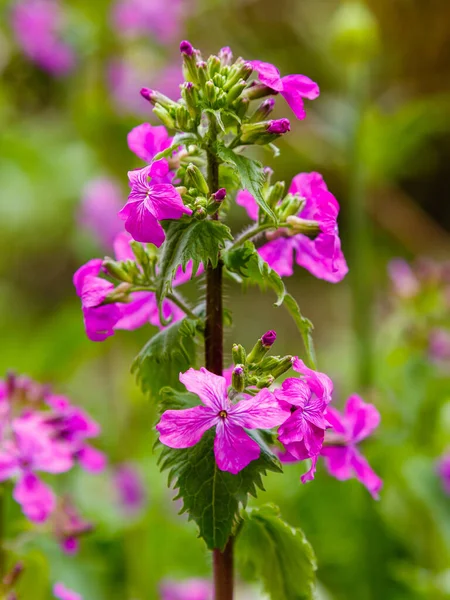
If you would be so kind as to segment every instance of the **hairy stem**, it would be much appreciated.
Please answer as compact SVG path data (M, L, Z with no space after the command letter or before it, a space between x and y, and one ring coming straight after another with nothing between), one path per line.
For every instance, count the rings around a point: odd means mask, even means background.
M214 269L210 262L206 269L206 312L205 335L205 365L208 370L218 375L222 375L223 367L223 307L222 262L219 257L218 265ZM213 559L215 600L233 600L233 549L232 538L230 538L223 552L217 548L213 550ZM210 119L209 137L207 151L207 166L208 184L211 194L219 189L219 162L215 150L215 144L217 137L217 127L214 119ZM218 219L218 212L210 218Z
M272 223L265 223L252 227L246 231L243 232L233 243L230 248L233 249L238 247L247 241L270 229L274 229L274 230L286 227L290 227L288 223L281 223L277 226Z

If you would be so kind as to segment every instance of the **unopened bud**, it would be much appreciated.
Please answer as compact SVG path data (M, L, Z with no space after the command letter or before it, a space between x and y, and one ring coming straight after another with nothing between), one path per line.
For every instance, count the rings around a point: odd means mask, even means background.
M239 364L234 367L232 374L232 386L236 391L241 392L245 389L245 376L243 364Z
M239 344L234 344L232 348L232 356L234 364L245 364L246 362L246 352L243 346Z
M220 60L222 65L231 65L233 59L233 55L230 47L224 47L219 50L218 56Z
M273 109L276 101L272 98L266 98L259 106L250 118L250 122L258 122L266 120L269 115Z
M295 216L299 214L303 208L306 202L305 198L304 198L298 194L293 194L289 193L283 200L280 207L279 212L279 217L281 221L286 221L289 216Z
M288 224L290 230L295 234L300 233L309 237L313 239L322 232L321 231L319 224L317 221L302 219L298 217L294 216L290 216L285 220Z
M206 82L205 87L205 96L210 105L214 105L216 101L217 97L217 89L212 80L210 80Z
M185 82L181 87L181 95L185 102L191 117L196 118L199 111L199 101L198 94L197 90L192 82Z
M148 88L142 88L140 91L141 96L150 102L154 106L158 104L167 109L170 110L176 107L177 103L170 99L170 98L159 92Z
M140 243L133 240L130 242L130 246L137 261L142 267L145 271L148 266L150 262L150 258L149 254L144 246Z
M252 82L247 88L244 93L244 94L249 100L253 100L264 97L278 94L273 90L265 85L260 83Z
M226 96L228 104L229 103L230 104L239 97L245 88L246 86L246 82L242 79L241 79L229 90Z
M267 376L262 378L258 380L257 387L259 389L261 389L269 387L273 384L274 380L274 378L271 374Z
M206 181L202 173L198 167L191 163L186 167L186 178L189 185L191 185L204 195L209 196L210 192Z
M188 110L185 106L180 104L177 108L176 113L176 123L179 130L186 131L191 131L194 125L193 121Z
M209 79L207 65L207 63L203 61L199 61L201 62L196 63L197 74L200 88L204 88L206 84L206 83Z
M175 188L177 192L178 192L180 196L183 196L187 194L188 192L187 188L184 186L178 186Z
M133 279L132 275L124 269L124 263L107 258L106 257L101 266L114 278L125 282L132 283Z
M221 202L225 199L226 195L226 190L225 188L221 188L216 192L212 194L213 199L217 202Z
M206 209L202 206L199 206L195 209L194 214L194 215L197 219L202 220L207 217L207 213Z
M250 76L253 70L251 63L247 62L236 63L231 69L230 73L224 86L224 89L227 90L231 89L238 81L242 80L246 81Z
M193 83L198 83L198 73L196 65L198 59L198 55L191 43L185 40L180 43L180 51L182 55L183 59L183 73L186 79L195 82Z
M186 40L183 40L180 44L180 52L184 55L189 57L193 56L194 52L194 48L190 42Z
M264 343L262 338L260 338L250 352L247 357L247 362L250 363L257 364L262 360L269 350L276 338L276 332L271 331L264 334ZM265 342L269 342L273 339L272 343L268 344Z
M233 104L233 108L236 114L240 119L244 118L248 110L250 104L250 100L249 99L245 97L239 96L237 99Z
M286 117L281 119L269 121L269 125L266 132L280 135L290 131L290 122Z
M284 195L285 191L285 181L278 181L272 186L271 186L267 195L266 200L267 204L272 208L273 208L280 202Z
M279 361L277 366L276 366L271 369L271 373L275 379L279 377L286 372L291 368L295 357L289 356L284 357Z
M243 143L264 144L268 143L274 140L279 136L290 130L290 123L288 119L278 119L280 120L263 121L256 123L247 123L241 126L241 140Z
M167 110L160 105L158 104L154 107L153 111L154 113L164 125L170 129L175 129L175 122L173 118Z
M273 330L269 330L261 337L261 341L263 345L269 348L273 345L276 340L277 335L275 331Z
M219 57L214 55L211 55L208 59L207 61L209 77L212 78L217 74L219 74L221 69L221 62Z

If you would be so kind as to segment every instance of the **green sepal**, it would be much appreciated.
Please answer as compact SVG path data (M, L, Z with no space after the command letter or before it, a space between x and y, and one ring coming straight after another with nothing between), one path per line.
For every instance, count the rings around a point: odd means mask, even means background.
M186 146L190 144L199 144L199 138L196 134L188 133L179 133L174 136L172 143L169 147L160 152L153 157L152 163L162 158L165 158L170 156L182 145Z

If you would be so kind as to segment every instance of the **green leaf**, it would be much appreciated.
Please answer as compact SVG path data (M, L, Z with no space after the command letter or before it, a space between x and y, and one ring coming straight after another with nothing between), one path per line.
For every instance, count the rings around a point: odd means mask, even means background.
M280 518L278 507L267 505L259 508L243 513L243 522L236 540L236 558L239 566L245 578L262 582L265 590L272 600L312 600L315 596L315 572L317 568L314 552L301 529L291 527Z
M189 261L193 262L192 271L194 277L201 262L206 266L209 260L214 267L218 265L219 253L224 247L226 241L233 239L229 228L221 222L210 220L193 220L189 221L177 220L163 221L166 237L159 264L159 272L156 290L157 298L160 306L166 294L172 290L172 281L177 269L180 265L185 269Z
M168 386L183 389L179 381L179 373L196 364L196 348L195 339L196 329L191 319L183 319L162 330L150 339L134 360L131 369L132 373L136 373L137 380L144 392L148 392L151 398L158 398L161 388Z
M308 366L313 369L316 369L316 359L314 345L312 337L312 332L314 328L312 322L301 314L299 306L297 302L290 294L286 293L284 300L284 304L294 320L301 334L306 352Z
M188 133L181 133L174 136L172 143L169 147L155 155L153 159L153 162L162 158L164 158L172 155L179 147L181 145L198 144L199 140L197 135Z
M218 469L215 460L213 448L215 432L214 428L205 433L199 443L189 449L177 450L163 446L159 459L161 471L169 470L169 484L178 489L178 493L175 499L182 498L183 502L181 513L187 512L190 520L194 520L199 527L199 536L203 538L209 549L218 548L223 549L238 522L240 506L246 506L248 495L256 496L258 488L264 490L262 477L267 471L282 472L279 460L271 451L259 434L254 432L246 432L260 445L261 451L259 459L253 461L244 469L236 475ZM168 409L189 408L192 400L188 395L164 390L162 408Z
M244 284L256 284L263 290L270 288L276 293L277 297L276 306L280 306L284 300L286 292L284 284L281 278L258 253L253 243L249 241L236 248L223 253L223 258L226 268L231 272L240 275Z
M261 191L265 181L263 168L261 163L242 155L236 153L222 144L217 143L217 153L222 160L233 165L240 176L242 187L251 193L254 197L257 203L266 214L272 219L274 223L277 223L277 218L274 212L266 202Z

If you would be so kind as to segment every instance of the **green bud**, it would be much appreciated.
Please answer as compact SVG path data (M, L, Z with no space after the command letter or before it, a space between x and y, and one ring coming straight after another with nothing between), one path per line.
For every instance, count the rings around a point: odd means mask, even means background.
M285 190L285 181L278 181L272 186L270 188L266 198L266 201L271 208L274 208L280 201L283 198Z
M305 199L298 194L293 194L289 193L283 200L279 209L279 217L281 221L286 221L289 216L294 215L298 215L300 211L301 211L305 204Z
M240 96L239 96L235 102L233 104L233 108L237 116L241 119L243 119L247 113L250 104L250 100L247 98Z
M251 64L238 59L234 65L232 66L226 82L224 85L224 90L229 90L241 79L245 81L249 78L253 70Z
M222 88L223 87L226 80L225 77L218 73L217 73L212 77L210 77L218 88Z
M184 105L180 104L177 108L176 113L176 123L179 130L185 131L189 131L192 129L193 123L188 110Z
M220 88L217 95L216 106L219 108L224 108L227 104L227 96L225 92L221 89Z
M219 73L221 69L221 62L218 56L212 55L208 58L207 62L209 77L212 79L215 75Z
M242 92L245 88L247 84L244 80L240 80L228 91L227 98L227 102L230 104L240 96Z
M185 82L181 87L181 95L185 102L190 115L195 119L199 113L199 100L198 93L196 88L192 82Z
M207 213L206 209L202 206L198 206L194 211L193 214L197 219L202 220L206 218L208 216Z
M266 120L270 113L272 112L275 102L273 98L266 98L258 107L251 117L250 116L249 122L253 123L262 121Z
M271 369L271 373L275 379L279 377L286 372L292 367L293 360L294 360L292 356L289 355L284 357L279 361L277 366Z
M156 104L153 110L154 113L164 125L170 129L175 129L175 124L174 120L167 110L160 105Z
M258 380L257 387L259 389L266 388L273 384L274 380L274 378L271 374L267 376L262 378Z
M232 374L232 386L236 391L241 392L245 389L245 377L244 366L241 364L239 364L234 367Z
M103 304L108 304L118 302L129 302L129 294L132 286L129 282L125 282L118 285L113 291L109 293Z
M199 60L199 55L197 51L192 52L194 53L182 53L183 61L183 74L185 79L194 83L197 84L199 83L199 77L197 65L197 61Z
M208 102L211 106L214 106L217 98L217 94L218 90L211 79L210 81L207 81L204 87L205 91L205 97Z
M270 331L265 334L257 342L250 352L247 357L247 364L258 364L264 357L267 354L275 340L276 336L275 332Z
M249 100L253 100L265 97L273 94L273 90L267 86L263 84L259 83L251 83L247 88L244 93L244 94Z
M130 273L126 269L124 263L119 261L115 261L107 257L103 261L102 265L111 276L118 280L126 282L131 283L133 282L133 278Z
M203 90L209 78L208 73L207 65L205 61L201 61L196 64L199 84L200 88Z
M233 363L236 364L246 364L246 352L243 346L239 344L234 344L232 348L232 355Z
M289 228L294 234L301 233L313 239L320 234L321 230L317 221L302 219L298 217L294 216L288 216L286 220L288 224Z
M198 167L191 163L186 167L186 177L188 184L197 189L201 193L209 197L210 192L206 181L202 173Z

